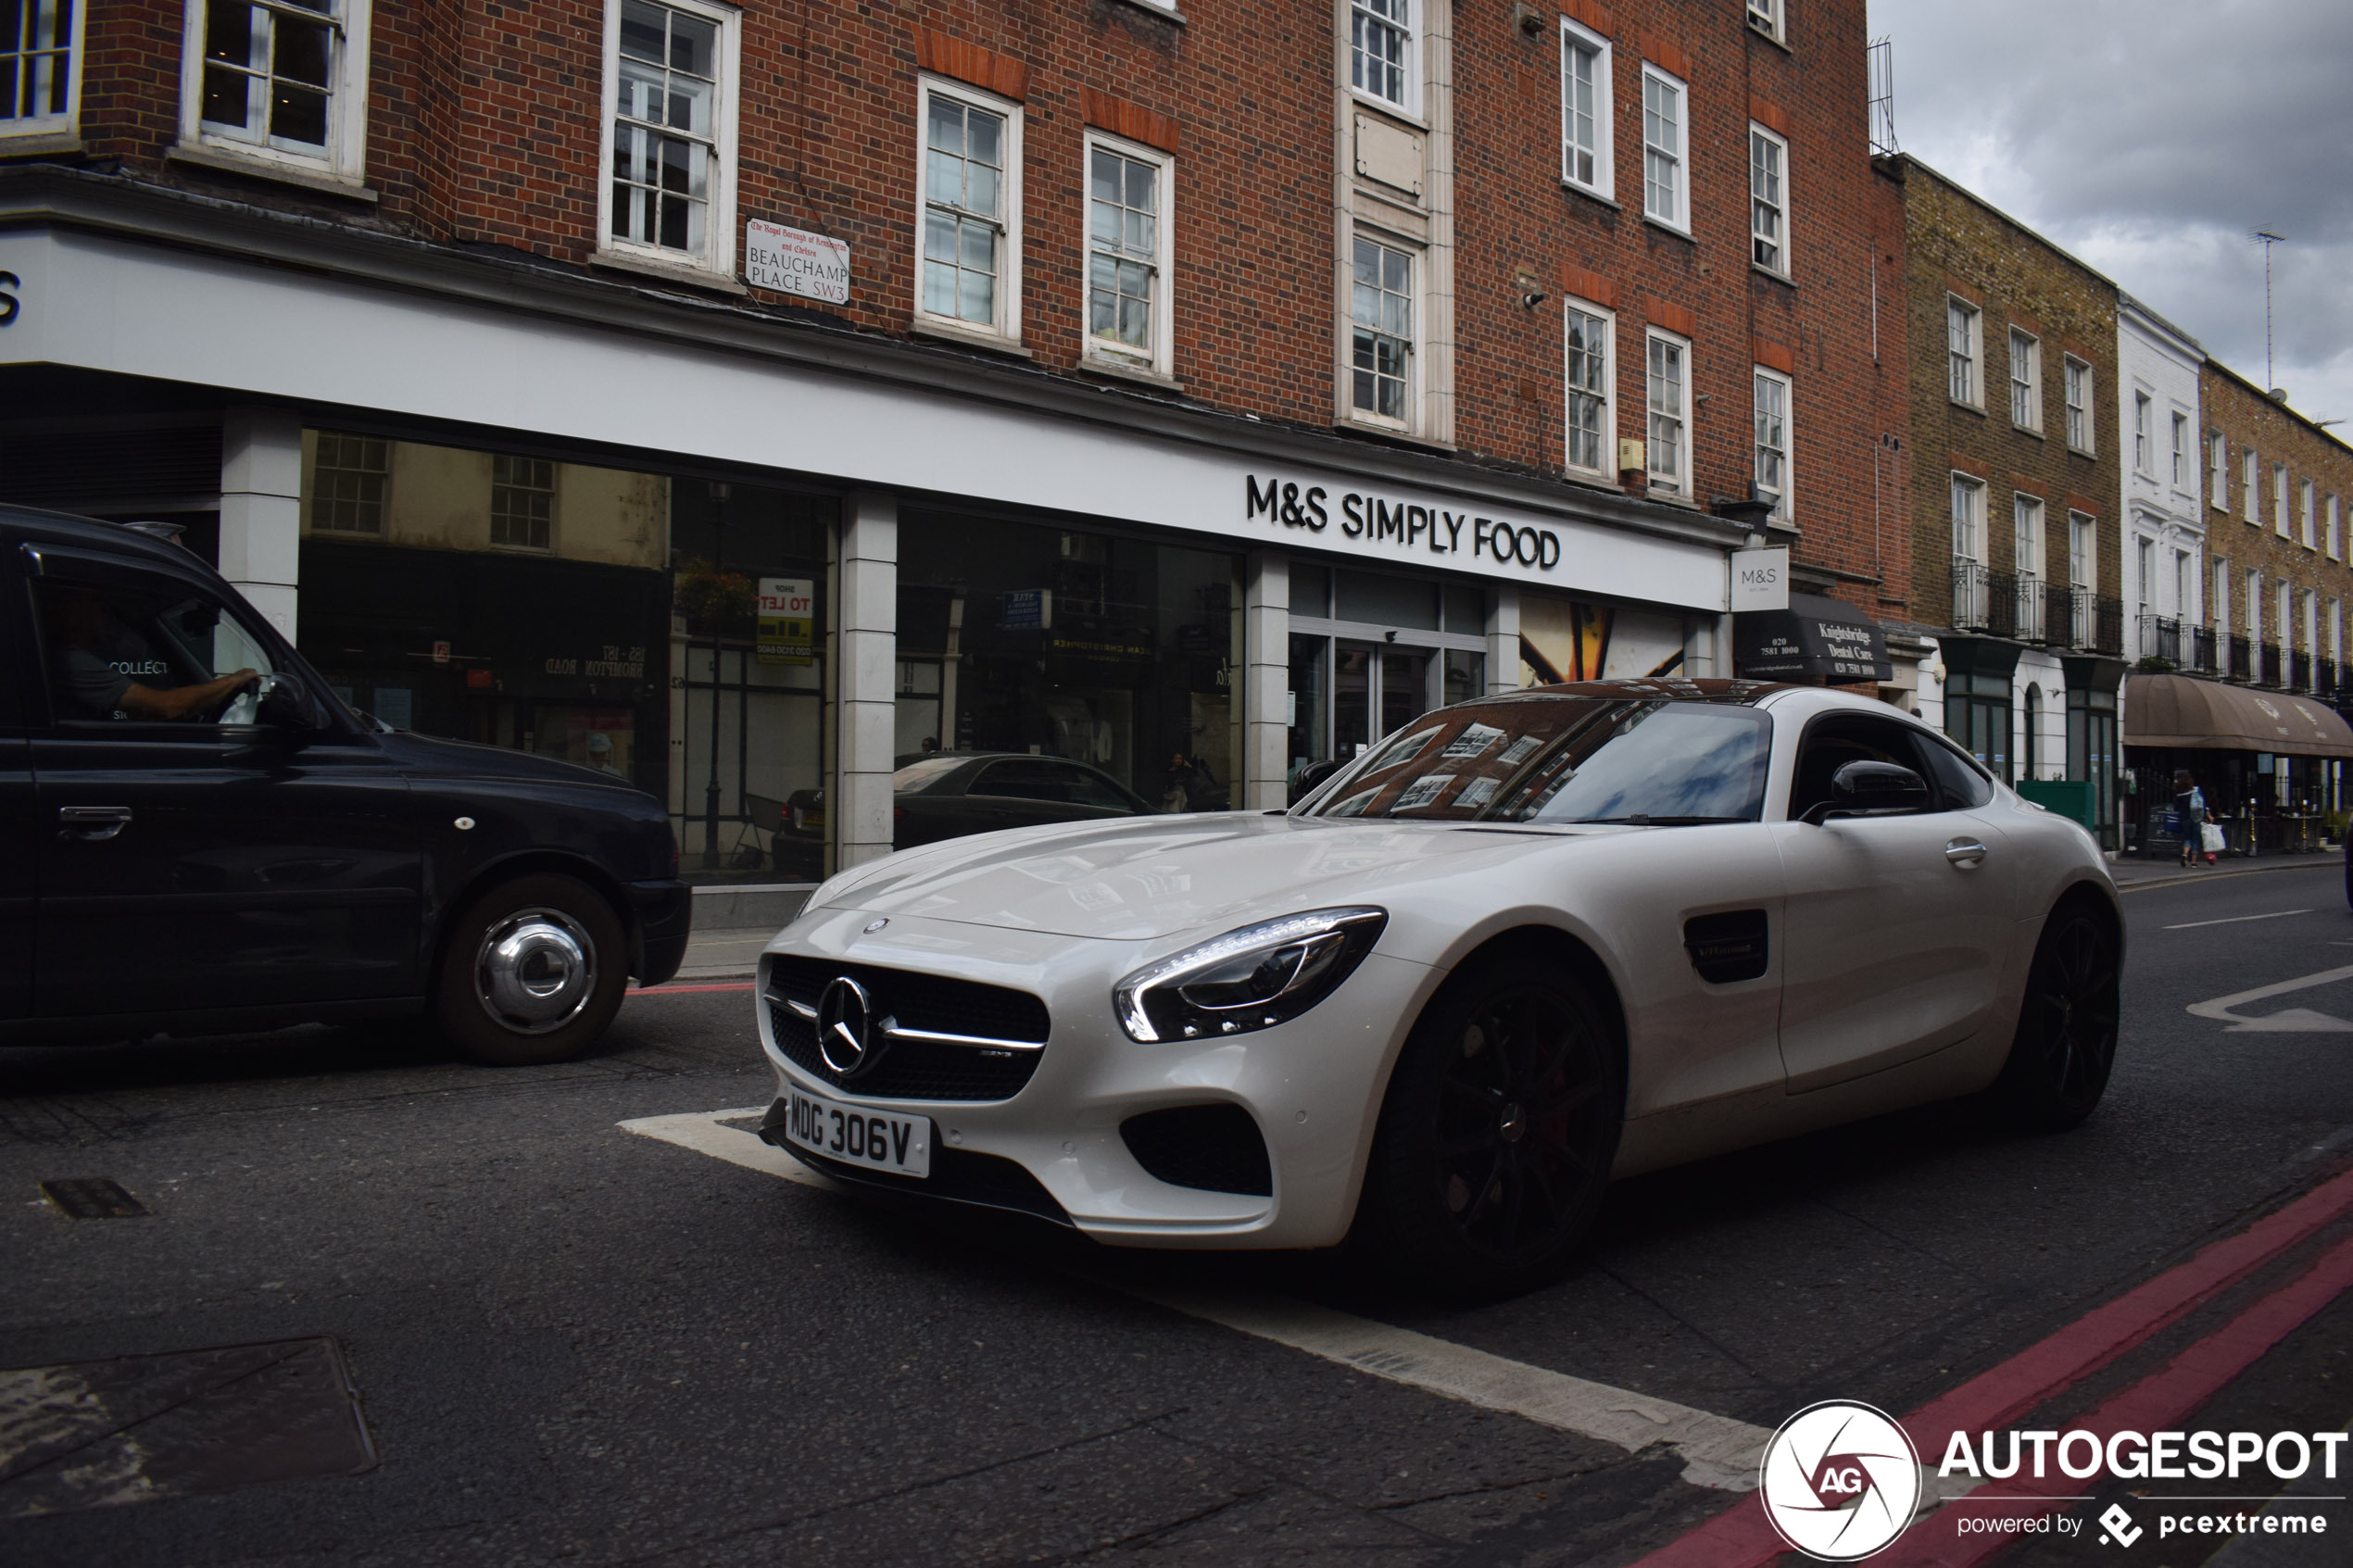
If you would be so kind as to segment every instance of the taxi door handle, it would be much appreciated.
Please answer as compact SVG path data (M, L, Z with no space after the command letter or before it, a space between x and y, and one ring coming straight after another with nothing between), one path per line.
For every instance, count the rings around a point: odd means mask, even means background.
M1957 867L1972 867L1982 862L1989 852L1986 845L1980 841L1963 838L1957 838L1947 843L1944 851L1945 858Z
M133 819L131 808L117 806L65 806L58 809L58 820L62 828L61 837L94 842L112 838Z

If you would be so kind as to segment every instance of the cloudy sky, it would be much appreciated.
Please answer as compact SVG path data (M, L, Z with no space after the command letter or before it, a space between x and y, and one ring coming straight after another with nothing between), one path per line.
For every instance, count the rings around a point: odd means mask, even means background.
M2201 342L2208 353L2259 384L2265 363L2262 248L2247 238L2258 228L2290 236L2272 251L2275 383L2311 418L2353 417L2353 3L2333 0L1869 0L1870 33L1894 38L1895 128L1900 146L2080 256Z

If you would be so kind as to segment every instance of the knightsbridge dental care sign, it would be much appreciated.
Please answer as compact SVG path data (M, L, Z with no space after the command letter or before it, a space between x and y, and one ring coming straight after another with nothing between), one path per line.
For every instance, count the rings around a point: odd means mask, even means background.
M846 304L849 298L850 252L845 242L756 220L747 221L745 242L745 277L749 284L834 304Z
M1460 566L1506 566L1549 572L1560 564L1562 540L1554 530L1461 510L1348 489L1246 475L1245 522L1259 527L1270 524L1311 535L1325 547L1356 547L1369 554L1412 559L1433 558Z

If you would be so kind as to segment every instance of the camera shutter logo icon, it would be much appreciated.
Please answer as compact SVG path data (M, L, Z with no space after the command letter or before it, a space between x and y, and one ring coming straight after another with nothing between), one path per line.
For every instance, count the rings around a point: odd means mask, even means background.
M1900 1424L1874 1406L1832 1399L1806 1408L1786 1421L1768 1443L1760 1474L1760 1498L1773 1527L1792 1548L1820 1562L1857 1562L1885 1549L1906 1530L1920 1502L1922 1482L1918 1452Z

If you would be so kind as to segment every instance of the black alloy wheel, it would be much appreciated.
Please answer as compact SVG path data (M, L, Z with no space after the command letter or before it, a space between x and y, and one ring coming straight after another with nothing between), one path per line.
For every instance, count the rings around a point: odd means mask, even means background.
M2113 1066L2120 1011L2120 966L2118 942L2111 925L2078 905L2059 909L2051 919L2039 940L2029 974L2017 1034L2007 1060L1993 1092L1998 1104L2014 1123L2030 1130L2057 1131L2077 1126L2092 1113L2103 1096Z
M1611 1016L1547 955L1523 954L1466 966L1424 1016L1401 1058L1383 1108L1359 1222L1387 1267L1425 1289L1478 1297L1526 1289L1557 1273L1597 1212L1615 1157L1624 1113L1619 1049Z

